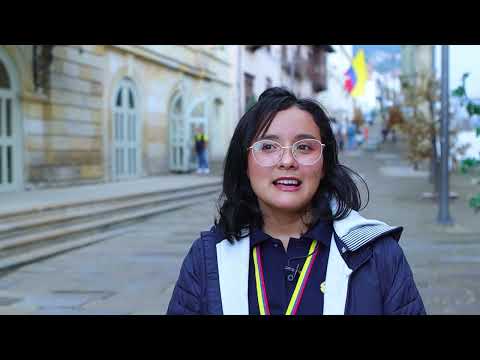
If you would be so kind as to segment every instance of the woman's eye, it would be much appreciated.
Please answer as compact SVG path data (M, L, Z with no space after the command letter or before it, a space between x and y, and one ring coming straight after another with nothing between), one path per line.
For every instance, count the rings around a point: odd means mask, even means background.
M311 150L311 147L307 144L299 144L297 147L298 150L302 151L306 151Z

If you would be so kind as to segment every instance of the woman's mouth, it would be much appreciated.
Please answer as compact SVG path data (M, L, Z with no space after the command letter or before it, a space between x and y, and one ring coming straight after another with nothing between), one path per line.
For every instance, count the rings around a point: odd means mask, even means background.
M294 192L299 190L301 186L302 182L298 179L294 178L280 178L273 181L273 184L278 190L286 192Z

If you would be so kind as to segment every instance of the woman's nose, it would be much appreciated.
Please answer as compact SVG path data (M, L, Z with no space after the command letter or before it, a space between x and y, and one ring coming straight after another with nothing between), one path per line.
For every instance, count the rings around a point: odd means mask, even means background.
M287 167L289 168L293 166L294 167L298 165L296 160L293 155L292 151L292 147L284 149L284 150L281 158L279 164L280 167Z

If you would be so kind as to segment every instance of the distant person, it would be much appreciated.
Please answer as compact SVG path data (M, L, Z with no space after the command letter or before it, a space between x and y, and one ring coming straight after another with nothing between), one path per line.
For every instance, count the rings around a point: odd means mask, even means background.
M240 119L230 142L225 161L222 195L219 200L218 217L210 231L202 232L184 259L167 311L171 315L233 314L242 315L310 315L336 314L357 315L425 315L425 308L414 281L411 269L398 242L403 228L390 226L381 221L365 219L358 212L362 207L362 200L354 178L363 179L351 169L339 163L337 146L327 113L313 100L298 98L286 89L272 87L263 93L256 104Z
M348 126L347 132L348 140L348 149L350 150L354 150L356 147L356 127L354 123L352 121Z
M203 125L197 127L195 137L195 147L198 163L197 174L209 174L208 156L207 152L208 144L208 138L204 131Z
M383 143L385 143L388 137L388 135L390 131L390 130L388 126L384 126L386 127L383 127L382 131Z
M369 131L369 126L368 124L363 127L363 138L364 144L368 145Z
M395 128L389 125L387 125L382 131L383 138L383 142L384 144L387 140L390 133L392 134L392 142L395 143L397 139L396 132Z

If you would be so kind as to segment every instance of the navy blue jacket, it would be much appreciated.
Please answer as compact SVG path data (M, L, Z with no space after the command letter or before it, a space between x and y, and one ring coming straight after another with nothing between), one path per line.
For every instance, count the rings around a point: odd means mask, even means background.
M412 272L403 252L393 235L386 234L354 251L347 251L341 255L352 272L349 281L345 311L345 315L426 315L423 303L414 281ZM216 244L224 239L221 233L212 228L209 232L202 232L201 237L194 242L184 261L167 310L167 315L179 315L183 314L198 315L204 314L219 315L223 314L216 251ZM338 236L334 236L338 246L342 246Z

